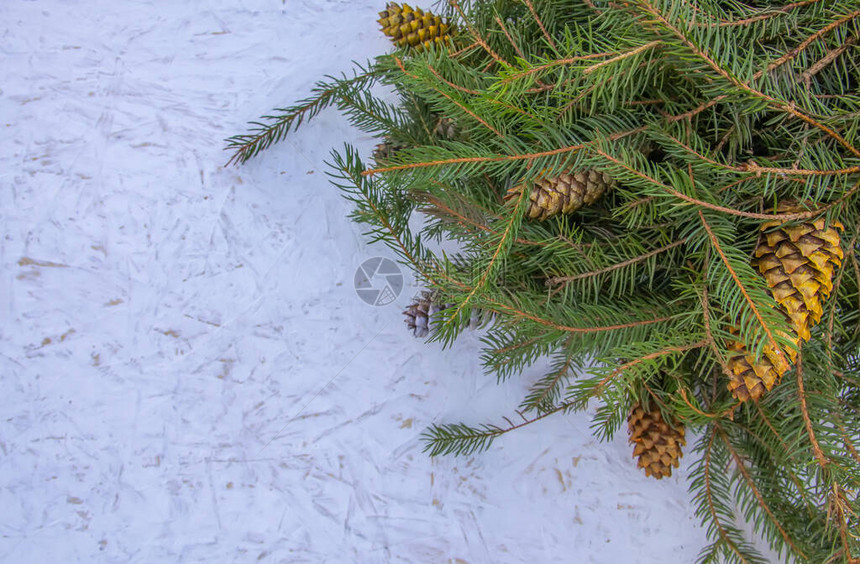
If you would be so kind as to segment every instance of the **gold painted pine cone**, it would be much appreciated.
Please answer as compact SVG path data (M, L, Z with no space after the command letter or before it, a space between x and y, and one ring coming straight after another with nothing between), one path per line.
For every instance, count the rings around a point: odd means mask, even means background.
M529 201L526 216L531 219L543 220L558 214L569 214L584 206L592 204L614 185L612 178L607 174L591 169L574 172L569 170L552 178L540 177L536 179L529 195ZM525 186L521 184L511 188L506 197L510 199L520 194Z
M780 225L778 221L765 223L762 227L763 239L756 249L753 264L765 278L775 300L790 318L799 337L804 340L810 339L810 328L819 322L823 313L823 303L832 291L834 273L841 264L843 257L838 229L843 230L844 226L837 221L826 227L824 217L812 221L771 229Z
M729 390L736 399L742 402L750 400L758 400L765 392L770 390L781 381L782 376L789 370L797 355L793 350L785 350L781 356L771 344L764 344L762 356L757 362L753 355L749 353L743 343L735 340L728 343L729 355L727 364L731 374L728 386ZM800 340L795 336L790 336L796 346Z
M832 291L834 271L841 265L843 257L838 230L844 229L842 224L835 221L827 228L824 217L813 220L779 227L782 222L774 221L762 224L762 238L754 253L753 265L764 277L774 300L790 320L794 333L787 336L797 348L802 340L810 340L810 329L819 322L823 314L823 303ZM729 352L728 367L731 373L728 389L738 401L757 400L781 381L783 374L789 370L796 359L796 352L787 348L782 356L771 344L764 345L762 357L757 361L739 341L728 343ZM792 205L780 206L780 211L798 211Z
M673 467L678 468L680 459L683 455L681 447L686 445L684 425L677 421L673 426L664 420L659 409L646 410L640 403L635 403L628 417L628 424L629 442L634 445L633 457L638 457L638 467L644 469L646 476L652 476L657 479L671 476Z
M445 42L449 37L450 26L443 22L442 18L429 12L425 12L419 8L414 9L409 5L404 3L402 6L395 2L391 2L386 5L386 10L378 13L380 17L378 21L384 34L389 37L399 47L425 48L435 44Z

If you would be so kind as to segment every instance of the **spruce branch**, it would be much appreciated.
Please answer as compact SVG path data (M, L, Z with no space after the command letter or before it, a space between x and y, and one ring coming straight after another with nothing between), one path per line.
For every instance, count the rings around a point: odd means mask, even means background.
M689 50L693 54L700 59L718 76L737 89L775 108L792 115L817 128L835 140L856 157L860 157L860 150L857 149L836 131L817 121L805 113L795 108L794 104L764 93L739 80L715 61L680 28L667 20L654 5L652 0L639 0L639 6L657 22L678 38ZM852 18L860 14L859 10Z
M633 360L624 363L615 368L606 376L593 385L589 385L591 397L598 397L602 394L603 390L611 381L632 368L644 363L658 358L685 352L695 349L701 348L707 345L707 341L700 341L689 345L667 347L663 349L649 353Z
M431 89L451 102L495 134L500 137L504 138L504 134L490 124L471 110L462 102L457 100L450 94L431 84L427 84L427 87ZM422 81L421 77L406 71L403 62L399 57L394 57L395 61L403 74L417 81ZM452 83L445 82L449 85L454 87ZM454 88L460 91L460 86Z
M572 346L572 338L568 338L562 347L567 350L555 368L531 387L528 394L523 400L519 408L522 412L534 411L538 413L548 412L555 406L559 398L563 384L569 377L574 366L575 350Z
M546 286L563 286L575 281L605 274L630 266L639 262L644 261L659 254L680 246L686 243L686 239L681 239L672 243L628 259L618 263L595 270L571 276L557 276L549 278L546 282ZM551 296L561 290L555 287L550 294Z
M663 190L665 193L700 207L730 215L754 219L767 220L779 219L788 221L813 217L820 215L822 210L815 210L804 212L800 212L767 214L745 211L711 203L686 195L660 180L634 168L620 159L610 155L599 148L588 148L593 152L601 156L618 167L625 172ZM853 195L853 190L849 195Z
M803 72L800 76L800 80L805 84L807 88L811 88L811 79L829 65L846 51L850 47L857 43L859 38L856 36L852 36L847 39L838 47L831 50L823 57L808 69Z
M739 473L743 476L745 484L753 494L761 510L765 512L773 524L777 529L785 543L797 554L804 559L807 557L801 549L797 547L774 514L762 494L756 486L752 477L744 462L733 447L725 432L717 420L713 424L731 456L735 467Z
M523 191L514 205L498 243L486 267L472 290L457 307L452 316L457 315L467 306L477 293L486 288L495 272L499 269L511 247L512 243L516 238L519 225L525 212L526 192Z
M505 418L508 423L508 427L500 427L496 425L484 424L474 427L463 424L456 424L432 425L420 436L425 445L423 450L431 456L449 455L466 456L487 450L498 437L539 421L553 414L568 410L573 406L569 404L561 404L548 411L528 419L518 412L523 422L515 424Z
M298 128L303 121L311 119L323 109L366 88L381 77L381 72L370 65L366 71L360 67L361 73L356 73L350 78L344 77L340 79L328 76L329 81L319 81L311 91L315 94L287 108L276 108L273 114L262 116L263 122L251 122L252 127L249 133L233 136L227 139L227 145L225 149L234 152L225 166L232 164L242 164L272 145L283 140L290 131Z
M771 72L776 68L785 64L795 58L813 43L829 32L846 23L851 21L860 16L860 10L856 11L830 23L803 40L798 46L783 55L768 65L766 69L758 72L752 76L752 80L756 80L760 78L764 75Z
M731 524L734 520L734 514L724 501L731 499L728 475L721 470L729 463L724 452L720 451L715 444L719 427L711 424L696 449L703 454L700 460L693 470L690 488L697 506L696 513L707 526L708 536L715 541L700 553L698 562L702 563L717 562L720 557L726 561L743 564L767 564L763 558L743 537L739 530Z
M576 144L555 149L517 154L451 158L409 163L398 165L369 169L362 172L362 176L370 176L388 172L411 170L430 167L440 167L448 165L478 164L517 161L534 161L541 158L552 157L585 149L588 144ZM611 142L644 131L644 127L612 134L608 138Z
M504 67L509 65L506 61L501 58L487 43L483 38L479 31L471 24L469 19L463 11L458 1L459 0L449 0L450 5L455 9L469 30L476 43L482 47L495 61Z
M817 439L814 431L807 406L806 397L803 384L802 352L798 352L796 363L796 377L798 398L802 415L806 430L812 446L813 453L817 462L822 469L825 469L830 462L825 456Z
M751 311L759 324L765 332L769 343L783 362L788 363L788 362L782 349L775 339L774 333L771 329L770 324L765 321L759 307L757 307L745 285L740 279L735 269L724 251L712 229L706 220L703 213L699 210L699 216L714 249L727 269Z
M803 7L821 2L823 0L805 0L796 2L777 8L772 9L762 14L740 20L728 21L720 19L718 22L712 23L713 22L703 23L696 22L693 24L699 26L720 27L733 27L748 26L752 24L764 21L778 16L782 16L798 8Z
M546 28L537 13L531 1L529 0L522 0L528 7L529 11L536 23L537 23L547 42L553 49L558 49L557 45L550 34L548 33Z

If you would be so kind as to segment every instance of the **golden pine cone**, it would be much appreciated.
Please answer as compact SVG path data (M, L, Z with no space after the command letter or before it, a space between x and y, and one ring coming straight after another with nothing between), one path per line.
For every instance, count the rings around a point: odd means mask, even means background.
M652 476L657 479L667 476L671 476L673 467L678 468L680 459L683 455L681 447L686 445L684 425L679 422L671 425L665 421L659 409L646 410L641 403L636 403L631 410L628 419L629 442L634 445L633 457L639 457L637 466L644 469L646 476Z
M753 355L749 353L743 343L735 340L728 343L729 355L727 364L731 373L728 388L734 397L739 401L758 400L765 392L770 390L781 381L782 376L789 370L797 355L795 350L787 349L782 355L770 344L764 344L761 357L757 362ZM800 340L795 336L789 336L796 346Z
M782 222L774 221L762 224L763 238L756 248L753 264L764 277L775 301L790 320L795 333L787 336L797 348L802 340L809 340L811 327L819 322L823 314L823 302L832 291L834 271L841 265L843 257L838 230L845 229L841 223L835 222L828 228L823 217L815 220L779 227ZM771 343L764 346L761 357L757 362L741 342L733 341L728 344L729 352L728 367L731 373L728 388L736 399L743 401L759 399L763 393L773 388L796 360L796 352L788 348L782 355ZM777 208L783 211L798 211L792 204L784 204Z
M810 328L819 322L823 313L823 302L832 291L834 271L841 265L843 257L838 229L843 231L844 227L839 221L826 228L824 218L813 220L766 231L781 224L777 220L762 225L763 241L756 247L754 265L765 278L775 300L789 317L799 337L804 340L810 339Z
M529 195L529 202L526 214L531 219L544 220L557 214L569 214L586 205L592 204L605 192L613 186L614 182L609 175L597 171L593 169L586 169L578 172L567 171L552 178L540 177L534 181L534 185ZM523 191L525 185L521 184L511 188L506 197L509 199L518 195Z
M386 5L386 10L378 13L380 17L378 21L384 34L390 37L395 44L399 47L425 48L435 44L445 42L449 37L450 26L443 22L442 18L429 12L425 12L419 8L414 9L407 4L400 5L395 2L391 2Z

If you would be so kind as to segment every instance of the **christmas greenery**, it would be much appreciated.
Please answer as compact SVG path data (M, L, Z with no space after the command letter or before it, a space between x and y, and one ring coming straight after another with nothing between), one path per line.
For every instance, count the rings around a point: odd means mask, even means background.
M349 146L332 154L333 181L354 205L352 219L366 226L372 241L385 243L432 290L410 312L414 331L419 315L432 316L433 337L450 344L479 315L493 314L485 334L484 366L500 380L517 377L539 357L552 358L552 371L535 381L513 420L503 425L436 424L424 433L429 454L471 454L488 448L498 436L551 415L598 405L593 432L607 440L626 423L641 467L656 477L670 474L682 453L694 458L689 489L712 543L703 549L701 562L764 562L736 524L742 518L786 560L815 563L859 561L860 465L860 264L857 257L860 173L859 0L808 0L790 3L729 0L456 0L425 12L392 3L380 14L380 27L398 46L347 76L320 81L311 97L264 118L247 134L229 139L234 162L245 162L327 106L336 105L355 126L380 138L380 146L370 162ZM456 257L430 251L426 240L456 241L461 251ZM410 220L418 214L426 219L419 229Z

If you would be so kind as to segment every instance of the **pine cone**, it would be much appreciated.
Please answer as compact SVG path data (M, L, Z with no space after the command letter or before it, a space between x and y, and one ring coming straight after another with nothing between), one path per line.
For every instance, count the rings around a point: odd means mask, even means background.
M634 445L633 457L639 456L637 467L644 469L646 476L652 476L657 479L667 476L671 476L673 467L678 468L680 459L683 455L681 447L686 445L684 425L676 421L672 426L664 420L659 409L646 410L641 403L636 403L633 407L628 418L628 424L629 442Z
M391 2L386 5L386 10L379 12L380 19L378 21L384 34L390 37L395 44L399 47L425 48L435 44L445 42L449 37L449 25L443 22L442 18L419 8L414 9L405 2L402 7L395 2Z
M576 172L567 171L553 178L540 177L534 181L534 185L529 195L529 203L526 213L528 218L543 220L560 213L569 214L584 206L594 203L602 194L613 186L614 182L606 173L602 173L592 169ZM510 199L520 194L525 186L521 184L511 188L505 198Z
M843 257L838 230L845 229L838 221L826 229L824 217L815 220L781 227L763 234L763 239L755 250L753 264L764 277L777 304L790 320L795 333L787 336L797 348L802 340L810 339L810 328L819 322L823 313L823 302L831 292L834 272L841 264ZM728 388L738 401L756 400L775 386L796 359L796 352L789 349L782 354L769 344L764 345L762 356L757 362L741 342L733 341L727 346L732 353L727 363L731 374ZM762 225L761 230L766 231L782 224L778 220ZM797 211L796 207L786 204L779 207L780 211Z
M765 278L775 300L788 315L799 337L804 340L810 339L810 328L819 322L823 313L823 301L829 296L833 286L832 281L835 270L840 266L843 258L838 229L843 230L844 226L837 221L825 229L825 218L820 218L813 221L780 227L764 234L764 241L756 247L754 265ZM781 224L777 221L764 224L761 229L765 231Z
M434 326L438 319L433 319L437 313L452 307L452 304L443 303L436 293L425 290L403 311L407 327L416 338L424 338L436 330ZM492 318L492 313L473 307L467 327L471 329L477 329L487 324Z
M454 120L446 117L441 117L438 121L433 133L438 137L443 139L450 140L456 137L458 132Z
M383 143L377 144L372 155L375 162L380 163L388 160L397 152L407 147L406 145L395 142L388 138L385 138Z
M770 390L781 381L783 374L789 370L797 355L795 351L788 349L781 355L771 344L765 344L762 351L762 356L757 362L753 355L749 353L743 343L736 341L731 341L728 345L730 355L727 364L731 374L728 388L734 397L739 401L758 400L765 392ZM797 346L799 342L798 337L790 336Z

